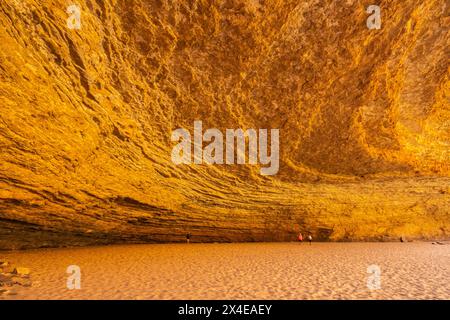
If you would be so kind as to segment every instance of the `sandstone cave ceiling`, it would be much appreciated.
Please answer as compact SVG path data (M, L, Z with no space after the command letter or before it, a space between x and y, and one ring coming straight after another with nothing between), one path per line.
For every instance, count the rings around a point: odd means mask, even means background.
M67 29L67 1L3 0L0 4L0 103L0 249L134 242L182 241L186 232L192 233L193 241L291 241L298 230L305 230L324 240L385 240L403 235L413 238L449 237L450 207L449 1L443 0L376 1L382 10L382 29L370 31L366 26L368 1L308 1L250 0L197 1L139 0L78 1L82 11L80 30ZM260 176L258 165L173 165L171 131L181 127L191 130L195 120L201 120L206 128L280 128L280 169L276 176Z

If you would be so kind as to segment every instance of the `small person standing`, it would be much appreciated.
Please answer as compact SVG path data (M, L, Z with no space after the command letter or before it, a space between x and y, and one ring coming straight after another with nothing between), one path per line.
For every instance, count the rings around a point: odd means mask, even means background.
M310 233L307 238L309 242L310 246L312 242L312 236Z
M188 233L186 235L186 241L188 245L190 243L190 239L191 235L192 234Z
M301 242L303 241L303 237L302 233L299 233L298 237L298 241Z

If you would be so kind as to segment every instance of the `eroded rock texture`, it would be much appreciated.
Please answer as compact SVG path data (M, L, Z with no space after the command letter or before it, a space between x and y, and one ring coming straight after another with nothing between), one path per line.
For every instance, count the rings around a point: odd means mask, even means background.
M192 233L192 241L293 241L296 231L312 232L317 240L377 240L406 238L448 238L450 233L450 205L449 2L445 0L365 1L217 0L80 0L82 30L69 30L66 25L68 0L2 0L0 4L0 106L0 248L17 248L133 242L183 241L186 232ZM281 166L278 176L262 177L257 166L197 165L173 165L171 159L171 131L182 126L191 130L194 120L202 120L205 128L280 128ZM382 7L382 30L368 30L366 7L374 2Z

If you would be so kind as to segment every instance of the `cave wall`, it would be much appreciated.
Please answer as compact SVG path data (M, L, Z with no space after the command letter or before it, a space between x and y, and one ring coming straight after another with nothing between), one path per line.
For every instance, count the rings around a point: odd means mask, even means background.
M0 4L0 79L0 249L9 249L136 242L181 242L188 231L194 241L291 241L299 230L312 233L316 239L337 241L391 240L403 235L412 239L449 238L450 229L450 205L449 2L444 0L376 1L382 11L382 29L370 31L366 26L368 1L323 1L233 0L213 1L139 0L77 1L82 13L80 30L68 29L67 0L2 0ZM192 130L194 120L202 120L204 128L280 128L280 170L276 176L261 176L257 165L174 165L171 160L171 131L181 127Z

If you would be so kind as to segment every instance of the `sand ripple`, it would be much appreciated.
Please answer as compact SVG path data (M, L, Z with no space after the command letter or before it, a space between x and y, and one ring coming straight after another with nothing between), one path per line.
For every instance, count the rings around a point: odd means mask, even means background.
M32 269L32 287L15 289L17 295L0 295L0 299L450 299L450 245L434 245L427 243L315 243L311 246L297 243L246 243L242 244L196 244L132 245L67 249L55 249L1 253L0 258ZM78 265L81 269L81 290L69 290L66 286L67 277L66 268L70 265ZM374 264L381 268L381 290L369 290L367 286L367 267Z

